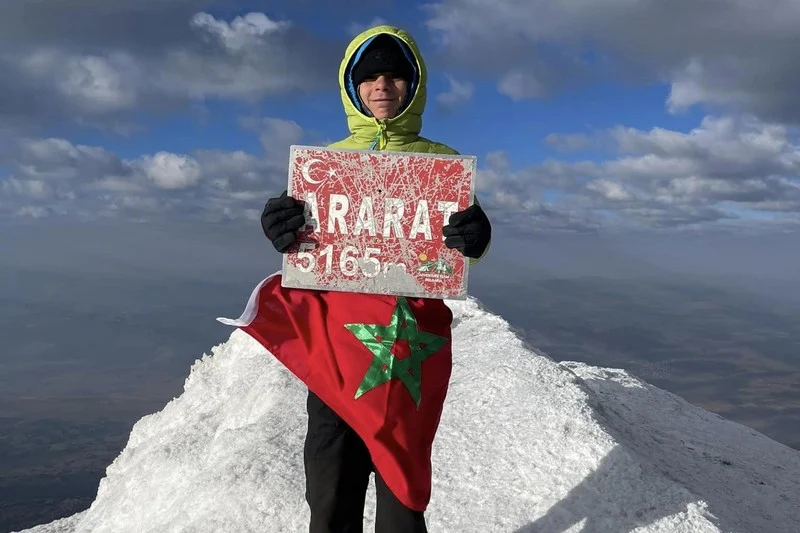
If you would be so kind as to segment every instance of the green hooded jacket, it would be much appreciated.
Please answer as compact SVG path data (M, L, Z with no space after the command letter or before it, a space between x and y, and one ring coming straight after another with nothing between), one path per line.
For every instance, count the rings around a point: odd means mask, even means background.
M339 68L338 78L342 102L346 113L349 136L328 146L332 148L353 149L376 149L381 150L456 155L460 154L456 150L444 144L420 136L422 125L422 116L427 102L427 69L418 46L410 34L399 28L388 25L378 25L359 34L349 44ZM416 66L416 77L409 81L410 100L406 103L397 116L389 119L377 119L362 112L357 90L352 81L352 68L359 58L361 53L375 36L386 33L398 40L410 61ZM476 264L480 259L470 258L470 264ZM489 249L488 244L481 258L485 256ZM473 197L474 202L479 204L477 197Z

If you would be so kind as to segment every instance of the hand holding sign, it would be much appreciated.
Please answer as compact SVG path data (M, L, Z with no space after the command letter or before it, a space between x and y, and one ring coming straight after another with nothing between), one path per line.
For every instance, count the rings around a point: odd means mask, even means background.
M484 253L491 239L491 223L480 205L474 204L465 210L451 215L448 225L444 227L445 245L449 248L455 248L467 257L478 258Z
M295 241L297 232L305 223L304 209L301 203L291 197L287 196L287 191L283 191L280 197L268 199L261 217L261 223L262 229L277 251L281 253L286 252Z

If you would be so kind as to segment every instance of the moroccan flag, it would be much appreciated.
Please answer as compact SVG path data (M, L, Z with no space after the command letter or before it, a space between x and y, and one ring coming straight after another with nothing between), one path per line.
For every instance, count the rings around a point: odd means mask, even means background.
M431 465L432 445L439 423L451 373L451 311L442 300L330 291L282 288L280 271L261 282L253 292L239 320L217 319L224 323L239 327L259 342L357 432L367 445L376 469L399 500L411 509L424 511L430 501L432 472Z

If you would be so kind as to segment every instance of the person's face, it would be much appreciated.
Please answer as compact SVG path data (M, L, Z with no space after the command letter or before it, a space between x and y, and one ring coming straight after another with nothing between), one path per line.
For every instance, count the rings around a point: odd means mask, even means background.
M380 73L374 76L369 77L360 84L358 89L360 97L375 118L382 119L390 118L394 117L405 99L408 88L407 80L393 76L388 73Z

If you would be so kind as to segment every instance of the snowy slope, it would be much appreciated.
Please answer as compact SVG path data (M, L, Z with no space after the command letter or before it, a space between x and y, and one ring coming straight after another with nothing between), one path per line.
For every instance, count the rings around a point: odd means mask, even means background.
M449 302L455 313L454 366L451 390L434 451L434 493L427 517L431 532L587 533L662 532L798 533L800 527L800 454L754 431L694 407L621 371L570 363L560 365L524 346L501 318L481 310L475 301ZM229 339L193 365L182 395L134 425L127 446L107 470L91 509L71 517L27 530L32 533L304 532L308 515L303 496L302 444L305 428L305 393L300 383L248 335L235 330ZM370 488L365 531L373 531L374 492Z

